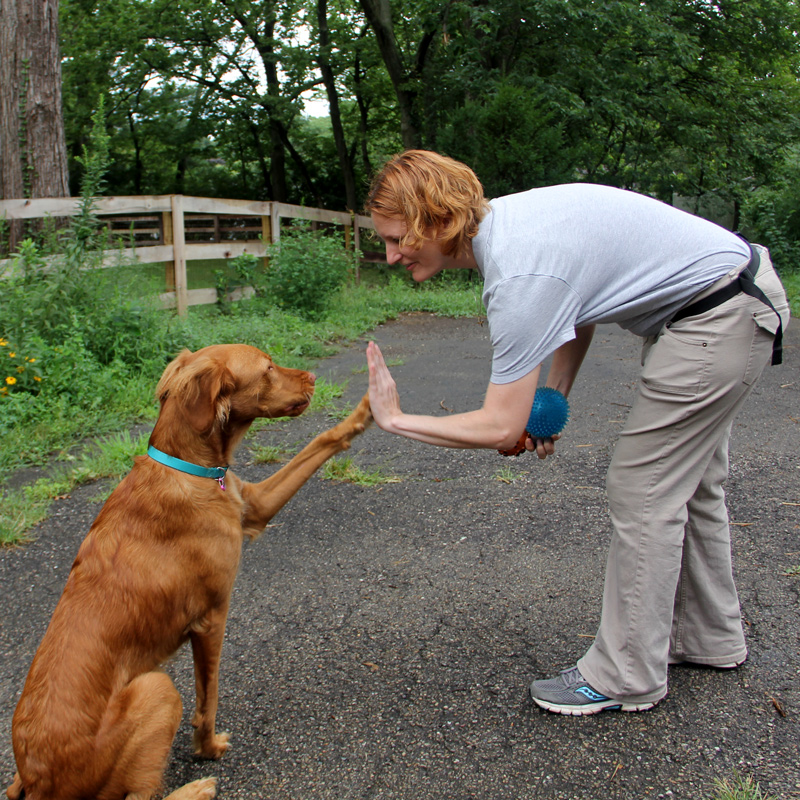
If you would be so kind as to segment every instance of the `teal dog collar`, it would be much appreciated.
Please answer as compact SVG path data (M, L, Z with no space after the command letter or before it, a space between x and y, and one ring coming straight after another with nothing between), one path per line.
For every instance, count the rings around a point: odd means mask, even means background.
M226 488L224 483L225 477L228 467L205 467L188 462L182 460L164 453L151 445L148 448L147 455L154 460L166 466L182 472L200 477L212 478L218 482L222 490Z

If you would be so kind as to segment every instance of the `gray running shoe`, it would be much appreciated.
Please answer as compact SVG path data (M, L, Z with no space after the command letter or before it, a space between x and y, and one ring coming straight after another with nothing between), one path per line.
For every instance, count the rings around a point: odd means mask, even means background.
M577 666L562 671L555 679L533 681L530 687L530 693L534 702L546 710L561 714L578 716L595 714L605 710L620 710L628 712L647 710L655 706L656 702L628 703L610 698L594 690L582 676Z

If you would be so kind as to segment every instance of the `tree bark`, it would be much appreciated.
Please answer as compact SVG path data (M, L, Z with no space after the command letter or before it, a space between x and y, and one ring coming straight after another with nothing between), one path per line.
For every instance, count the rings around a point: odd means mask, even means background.
M392 22L390 0L358 0L375 34L377 43L396 95L401 122L401 138L406 149L418 148L420 143L419 127L415 108L416 92L410 85L411 76L405 68L402 55L394 31Z
M58 31L58 0L0 0L0 195L4 200L28 197L64 197L69 195L66 146L62 113L61 80L61 66ZM16 246L15 233L12 229L11 247Z
M346 207L348 211L355 211L357 202L355 178L353 167L347 148L341 117L338 92L335 83L335 77L329 58L331 48L330 35L328 25L328 9L327 0L318 0L317 7L319 34L319 54L318 63L325 87L328 100L331 124L338 158L344 181Z

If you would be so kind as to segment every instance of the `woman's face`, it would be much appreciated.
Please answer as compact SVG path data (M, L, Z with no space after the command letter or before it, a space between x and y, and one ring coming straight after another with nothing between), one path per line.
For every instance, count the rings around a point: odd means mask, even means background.
M439 243L433 234L431 239L426 239L420 247L415 249L400 244L407 231L407 224L402 220L389 217L373 212L371 216L376 231L385 244L387 263L391 266L402 264L416 282L422 282L432 277L448 266L449 258L443 254Z

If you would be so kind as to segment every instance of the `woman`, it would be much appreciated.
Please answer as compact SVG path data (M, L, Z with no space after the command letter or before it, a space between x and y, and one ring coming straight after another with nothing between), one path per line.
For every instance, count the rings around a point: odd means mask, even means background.
M765 248L754 247L721 227L643 195L604 186L577 184L540 188L486 202L479 180L467 166L432 152L410 150L391 159L373 181L366 207L385 246L388 264L404 266L415 281L424 281L445 269L476 269L481 272L493 350L492 376L481 409L440 417L403 414L397 389L376 343L367 346L372 413L384 431L447 447L512 449L524 429L545 358L553 355L545 383L568 396L598 323L616 323L643 338L642 374L633 407L606 476L612 527L600 627L591 649L574 665L553 679L531 683L531 698L544 709L581 716L608 709L649 710L667 694L667 664L688 662L728 669L740 665L747 655L732 572L729 529L722 484L727 474L729 437L733 419L771 355L789 318L787 299ZM555 452L555 438L525 442L542 459Z

